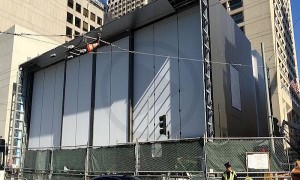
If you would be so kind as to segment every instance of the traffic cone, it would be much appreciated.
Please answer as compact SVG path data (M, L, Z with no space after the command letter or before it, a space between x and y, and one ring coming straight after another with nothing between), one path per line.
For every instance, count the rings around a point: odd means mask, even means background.
M92 50L93 52L93 49L97 47L97 45L98 47L100 43L98 41L97 43L89 44L87 44L87 51L89 54Z

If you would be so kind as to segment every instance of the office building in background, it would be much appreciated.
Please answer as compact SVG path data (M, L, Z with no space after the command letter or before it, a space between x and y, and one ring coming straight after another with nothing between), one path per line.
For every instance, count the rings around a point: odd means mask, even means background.
M112 17L119 17L125 15L125 14L133 11L138 8L142 7L147 4L154 0L108 0L109 11L112 13Z
M298 88L299 84L295 45L293 23L291 9L291 4L290 0L219 0L251 42L252 49L261 52L261 43L264 43L265 49L265 60L269 68L270 82L270 90L272 107L272 111L274 118L279 120L280 125L284 119L296 127L300 127L300 106L299 90ZM300 138L300 132L295 129L288 128L284 131L294 145L299 144Z

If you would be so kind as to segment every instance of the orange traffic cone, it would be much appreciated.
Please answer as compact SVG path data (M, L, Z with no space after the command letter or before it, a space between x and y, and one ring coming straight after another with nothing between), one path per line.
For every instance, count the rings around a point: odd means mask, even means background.
M93 49L97 47L98 45L99 47L99 42L91 44L87 44L87 51L89 54L92 50L93 52Z

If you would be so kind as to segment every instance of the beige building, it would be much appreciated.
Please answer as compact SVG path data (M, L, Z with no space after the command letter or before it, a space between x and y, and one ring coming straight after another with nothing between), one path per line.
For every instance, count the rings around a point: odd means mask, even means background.
M96 28L103 24L104 10L104 5L96 0L20 0L16 1L8 0L0 0L0 32L37 34L41 36L16 36L0 33L0 137L8 139L10 113L11 111L11 104L13 85L16 79L19 64L24 62L60 45L66 41L68 41L76 35L78 35ZM68 36L54 36L56 35L70 35Z
M109 11L111 12L113 17L119 17L126 14L126 13L134 11L134 10L143 6L147 4L153 0L108 0Z
M291 82L294 80L299 83L295 45L294 34L290 0L222 0L220 1L241 29L246 34L252 45L252 49L261 52L261 44L263 41L265 48L265 56L268 67L269 67L270 81L271 88L270 89L273 111L273 115L279 120L279 124L281 124L282 120L286 120L295 125L300 125L300 111L299 106L300 102L299 95L295 92L291 86ZM296 144L300 142L300 133L290 129L288 133L292 136L290 140Z

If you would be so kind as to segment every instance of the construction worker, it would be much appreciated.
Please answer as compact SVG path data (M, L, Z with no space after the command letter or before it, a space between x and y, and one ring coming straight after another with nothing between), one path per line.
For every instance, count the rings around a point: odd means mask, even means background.
M296 167L291 171L291 174L292 180L300 180L300 157L297 157L296 163Z
M224 165L226 169L227 170L223 173L222 180L237 180L237 176L235 172L235 171L232 170L232 167L230 163L228 162L224 164Z

